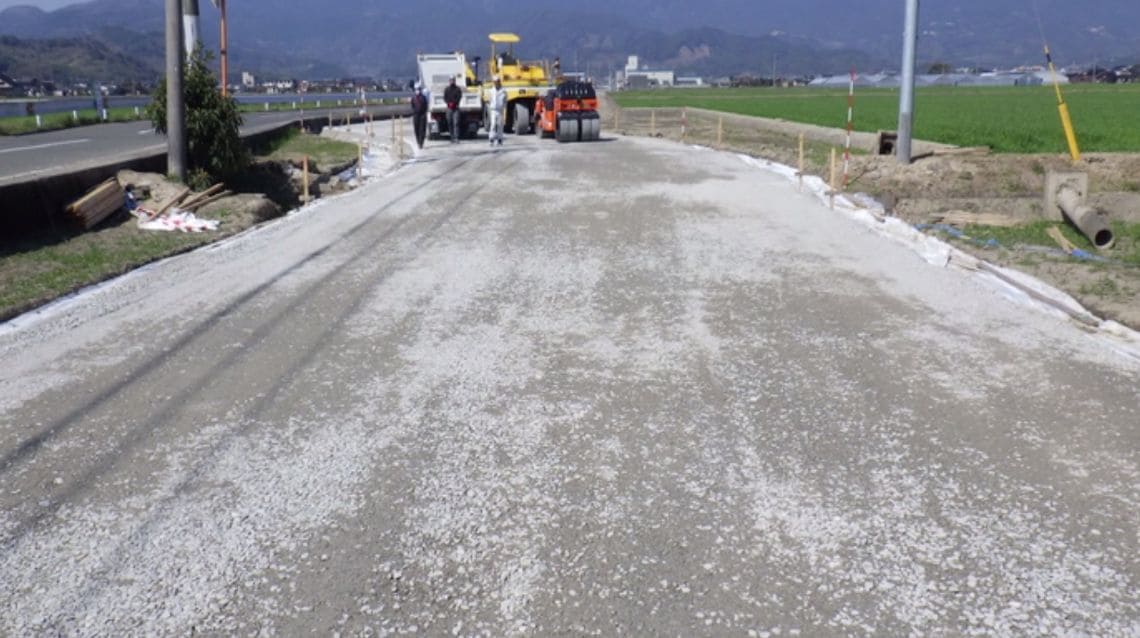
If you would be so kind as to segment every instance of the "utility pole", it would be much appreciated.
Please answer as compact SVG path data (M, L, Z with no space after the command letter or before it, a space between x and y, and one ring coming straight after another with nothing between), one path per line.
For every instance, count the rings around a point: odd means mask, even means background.
M224 97L228 94L228 36L227 13L227 0L211 0L215 6L220 12L220 66L221 92Z
M195 49L199 44L200 40L199 17L199 7L198 0L182 0L183 24L183 33L185 46L186 58L190 59L193 55Z
M185 105L183 91L183 76L184 72L182 32L183 18L181 0L166 0L166 52L167 108L168 175L184 182L187 175L185 129Z
M903 57L902 61L900 93L900 103L896 149L897 159L900 164L910 164L912 160L912 141L914 110L915 67L918 27L919 0L906 0L906 10Z

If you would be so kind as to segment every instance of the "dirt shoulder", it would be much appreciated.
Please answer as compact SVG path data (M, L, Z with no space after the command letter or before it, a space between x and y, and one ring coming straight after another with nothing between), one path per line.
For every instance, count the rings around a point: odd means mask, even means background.
M857 133L853 142L848 191L867 193L882 203L889 213L939 235L966 252L996 264L1020 270L1065 291L1098 316L1140 329L1140 154L1089 154L1075 167L1066 155L1013 155L950 151L946 145L915 143L916 162L903 167L893 157L872 154L878 143L877 136ZM603 129L629 135L649 135L740 152L796 167L800 164L800 134L804 135L803 171L829 180L831 151L838 147L841 157L844 134L842 130L692 109L621 109L607 96L602 101ZM1108 214L1118 238L1114 249L1097 253L1071 226L1057 223L1066 238L1095 256L1089 261L1069 256L1043 232L1053 223L1045 219L1043 197L1048 171L1076 171L1089 173L1089 203Z
M356 184L355 173L344 175L358 160L357 146L316 136L290 136L254 162L244 174L224 184L229 194L194 211L198 218L219 222L217 230L201 232L172 232L140 229L139 220L122 209L88 232L64 219L37 234L0 240L0 322L86 287L112 278L149 263L234 236L301 205L303 185L302 157L309 156L309 194L312 199L335 194L351 189ZM124 170L116 175L121 186L132 185L141 206L156 211L181 190L181 185L167 181L162 175Z

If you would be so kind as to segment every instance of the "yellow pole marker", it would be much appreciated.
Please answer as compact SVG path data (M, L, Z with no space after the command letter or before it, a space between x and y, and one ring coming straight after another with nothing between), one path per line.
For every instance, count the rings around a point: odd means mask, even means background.
M1047 44L1044 49L1050 72L1052 76L1056 95L1058 102L1058 109L1070 153L1073 163L1078 163L1081 158L1080 150L1068 107L1063 96L1055 67Z

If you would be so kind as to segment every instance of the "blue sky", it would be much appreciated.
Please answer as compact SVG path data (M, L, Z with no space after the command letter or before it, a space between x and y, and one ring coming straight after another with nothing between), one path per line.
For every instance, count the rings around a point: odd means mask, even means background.
M51 10L72 4L77 4L80 0L0 0L0 10L13 6L20 5L26 5L35 6L45 10Z

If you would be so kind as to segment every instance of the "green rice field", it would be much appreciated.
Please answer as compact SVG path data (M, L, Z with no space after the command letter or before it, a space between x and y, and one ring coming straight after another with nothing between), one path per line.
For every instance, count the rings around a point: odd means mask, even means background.
M916 90L914 132L915 138L963 146L988 146L998 153L1067 153L1067 147L1058 112L1056 94L1051 86L1035 87L924 87ZM616 92L612 94L621 107L693 107L746 115L774 118L838 128L846 127L847 90L803 88L690 88ZM1140 84L1115 85L1070 85L1062 87L1082 152L1140 152ZM899 94L897 89L856 89L854 129L869 132L897 129Z

